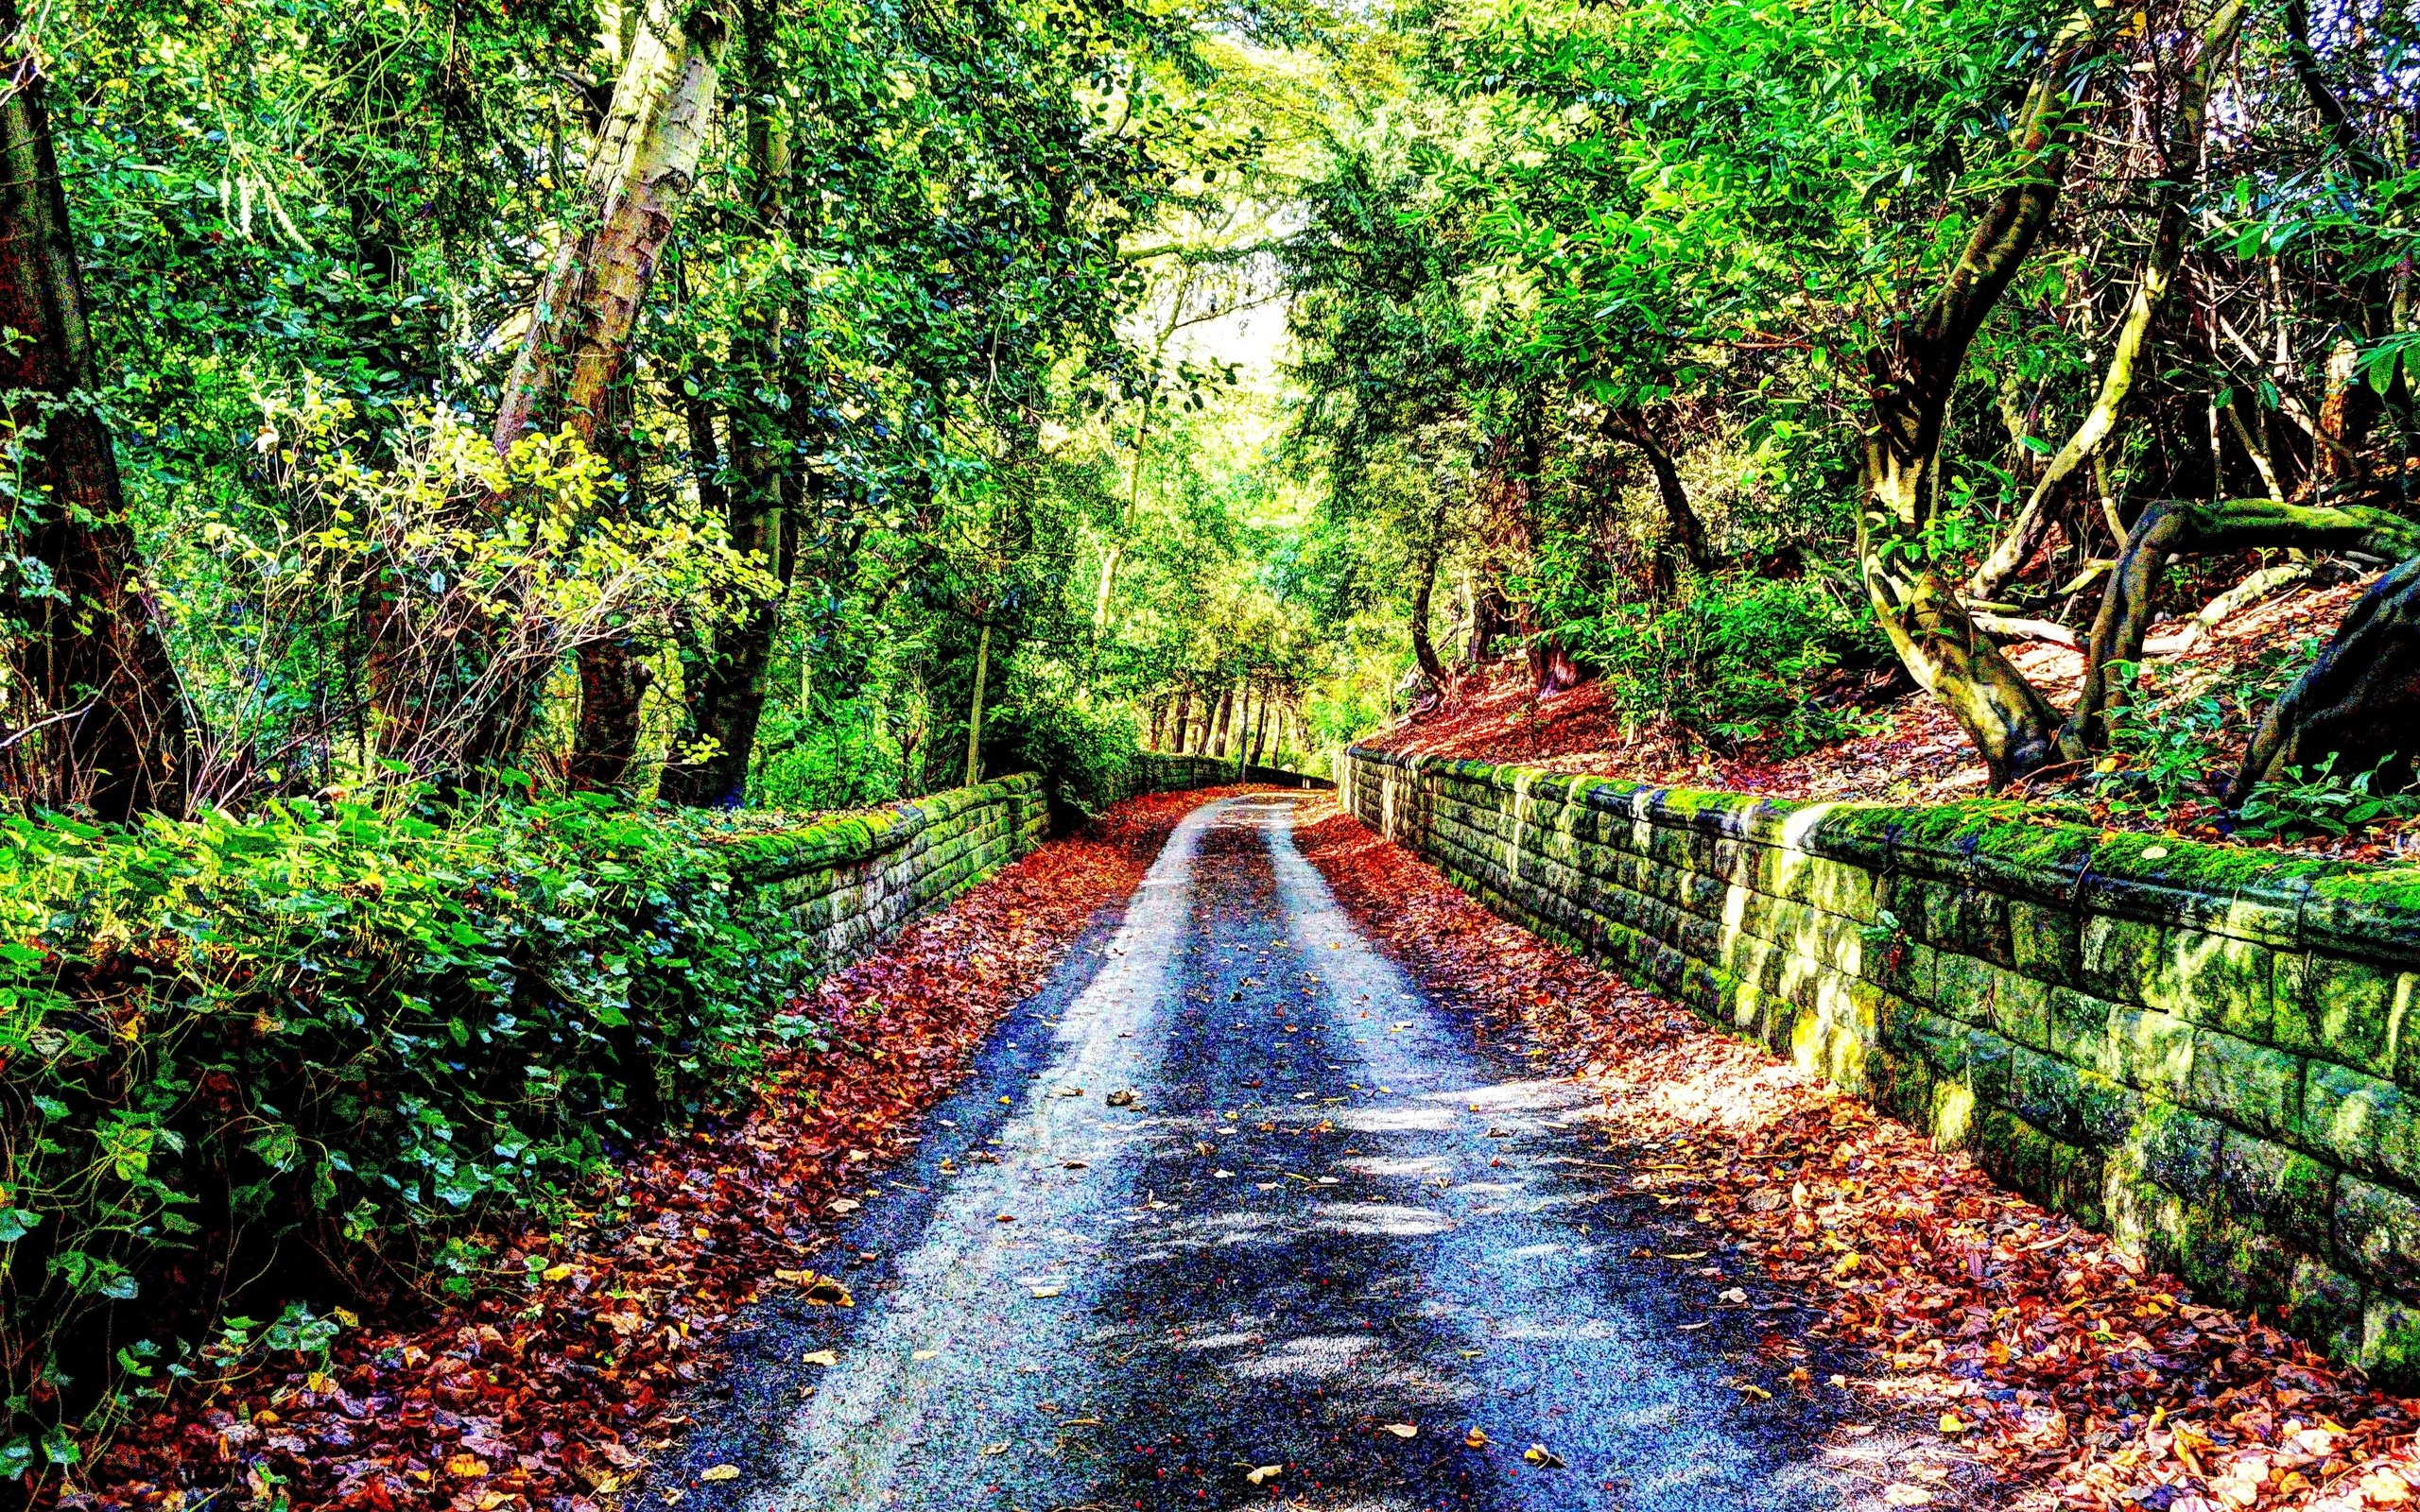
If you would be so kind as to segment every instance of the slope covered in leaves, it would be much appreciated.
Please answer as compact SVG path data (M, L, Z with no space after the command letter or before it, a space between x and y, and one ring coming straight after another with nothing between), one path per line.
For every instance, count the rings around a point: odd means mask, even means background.
M1601 1093L1609 1142L1639 1199L1691 1217L1747 1286L1705 1298L1708 1306L1757 1307L1791 1299L1822 1314L1806 1334L1863 1353L1870 1366L1844 1385L1880 1418L1926 1425L1893 1451L1849 1423L1826 1449L1875 1478L1887 1503L2171 1512L2407 1505L2420 1497L2420 1459L2411 1452L2420 1403L2375 1393L2266 1321L2196 1304L2172 1277L2143 1274L2099 1236L1996 1186L1973 1164L1764 1051L1710 1030L1683 1011L1487 913L1424 863L1333 810L1297 832L1302 849L1357 919L1429 983L1464 1000L1486 1032L1524 1029L1558 1052L1558 1064ZM1819 1384L1791 1362L1794 1340L1775 1332L1763 1342L1768 1373L1741 1381L1781 1411ZM1675 1271L1677 1286L1734 1286Z
M823 980L776 1029L756 1099L706 1125L631 1151L602 1189L576 1194L546 1227L489 1238L489 1261L472 1296L389 1316L351 1318L324 1353L260 1348L177 1388L117 1435L69 1505L174 1508L216 1486L299 1506L589 1510L636 1484L686 1423L683 1393L711 1377L714 1342L738 1311L773 1286L837 1295L808 1265L833 1218L855 1207L849 1194L914 1142L912 1120L958 1083L989 1028L1044 980L1100 907L1130 893L1179 817L1218 793L1176 793L1122 802L1076 836L1050 842L867 960Z

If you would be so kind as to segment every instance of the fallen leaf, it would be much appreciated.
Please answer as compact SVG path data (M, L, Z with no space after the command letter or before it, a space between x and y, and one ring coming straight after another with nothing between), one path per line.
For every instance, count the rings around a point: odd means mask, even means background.
M1972 1424L1954 1411L1945 1411L1941 1415L1938 1424L1940 1431L1945 1434L1956 1434L1965 1432Z
M911 1360L919 1362L929 1361L938 1357L941 1351L934 1349L925 1349L911 1351Z
M468 1453L458 1453L446 1458L444 1468L449 1474L460 1479L475 1479L491 1474L491 1468L486 1461Z
M700 1476L700 1481L707 1483L717 1483L733 1481L740 1477L741 1471L737 1466L726 1463L711 1467L702 1471Z
M826 1349L807 1352L802 1356L802 1364L831 1367L838 1366L839 1362L836 1351Z
M1269 1465L1255 1468L1248 1471L1245 1478L1250 1485L1259 1486L1281 1475L1283 1469L1282 1465Z
M1105 1099L1106 1106L1114 1108L1131 1108L1136 1106L1138 1100L1135 1092L1131 1090L1122 1089L1112 1092Z
M1894 1482L1885 1486L1881 1497L1887 1505L1897 1507L1920 1506L1927 1504L1932 1501L1932 1493L1927 1489L1903 1482Z
M1560 1457L1541 1444L1533 1443L1524 1453L1523 1458L1525 1462L1543 1468L1564 1468L1564 1463Z
M1481 1428L1474 1426L1466 1432L1463 1441L1465 1447L1475 1450L1483 1449L1488 1446L1490 1439Z
M1418 1430L1416 1425L1409 1423L1389 1423L1382 1426L1382 1431L1407 1441L1416 1436Z

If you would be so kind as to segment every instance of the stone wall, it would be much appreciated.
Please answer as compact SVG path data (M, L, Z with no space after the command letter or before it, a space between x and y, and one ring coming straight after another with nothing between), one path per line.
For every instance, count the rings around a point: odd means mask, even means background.
M741 854L734 868L738 885L769 889L819 941L826 969L859 959L916 918L933 911L1038 846L1047 827L1047 808L1040 778L1020 775L860 814L826 816L799 829L751 835L735 842Z
M1944 1141L1966 1146L1996 1178L2075 1215L2212 1299L2281 1316L2308 1337L2394 1384L2420 1384L2420 866L2355 866L2078 827L1997 800L1927 808L1785 802L1355 749L1340 762L1341 802L1366 822L1431 860L1488 906L1785 1054Z

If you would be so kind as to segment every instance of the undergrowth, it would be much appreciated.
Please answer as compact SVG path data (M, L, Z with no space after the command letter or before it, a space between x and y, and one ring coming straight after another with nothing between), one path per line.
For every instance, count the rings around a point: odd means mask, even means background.
M697 1112L748 1076L762 1025L806 969L798 926L734 884L733 854L707 821L657 816L582 798L503 809L472 825L309 800L272 805L257 815L105 830L54 816L0 822L0 1355L9 1392L0 1476L67 1460L151 1392L252 1347L323 1348L341 1315L334 1307L290 1307L268 1325L239 1316L257 1297L352 1297L464 1286L486 1258L463 1238L499 1205L539 1209L561 1199L622 1140Z

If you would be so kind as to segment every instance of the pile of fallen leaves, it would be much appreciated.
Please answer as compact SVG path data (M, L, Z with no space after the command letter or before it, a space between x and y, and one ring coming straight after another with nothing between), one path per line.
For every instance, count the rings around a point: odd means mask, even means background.
M2266 1321L2194 1303L2177 1280L2143 1273L2100 1236L1996 1186L1973 1164L1764 1051L1707 1029L1681 1010L1489 914L1409 853L1333 812L1299 832L1299 845L1358 920L1430 982L1463 999L1486 1026L1534 1035L1603 1098L1606 1120L1641 1197L1694 1217L1764 1293L1822 1314L1806 1332L1871 1361L1861 1379L1841 1383L1883 1412L1927 1423L1894 1466L1868 1451L1844 1462L1873 1468L1888 1503L2202 1512L2259 1507L2335 1512L2420 1503L2420 1457L2411 1452L2420 1402L2378 1394ZM1803 1367L1774 1381L1777 1406L1813 1385Z
M1131 893L1178 818L1219 791L1146 796L1116 806L1076 836L1048 843L869 959L834 975L794 1005L836 1048L773 1047L754 1103L631 1152L610 1179L544 1228L491 1237L492 1262L470 1299L350 1324L326 1360L259 1367L244 1378L181 1388L113 1437L84 1486L59 1495L62 1503L97 1508L180 1508L200 1492L230 1486L262 1505L448 1508L467 1512L535 1507L581 1512L635 1483L685 1423L684 1390L710 1376L714 1339L766 1287L835 1290L806 1265L835 1219L856 1207L849 1193L912 1143L911 1120L959 1082L981 1038L1018 1002L1037 988L1101 905Z

